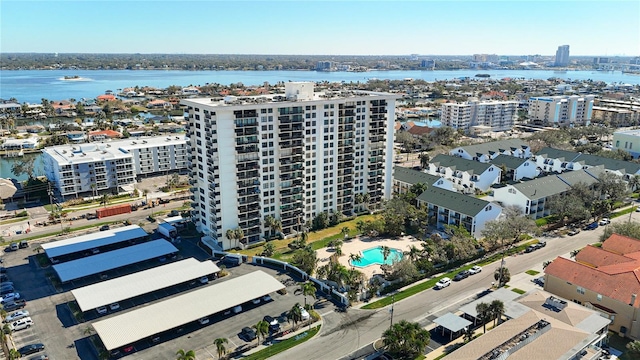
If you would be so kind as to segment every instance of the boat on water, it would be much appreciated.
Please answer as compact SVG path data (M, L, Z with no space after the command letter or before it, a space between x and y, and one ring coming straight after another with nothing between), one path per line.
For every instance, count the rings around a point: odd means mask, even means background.
M484 78L488 78L492 75L488 74L484 74L483 73L479 74L476 74L475 77Z
M71 76L65 76L62 78L60 78L60 80L67 81L87 81L91 79L81 77L77 75L73 75Z

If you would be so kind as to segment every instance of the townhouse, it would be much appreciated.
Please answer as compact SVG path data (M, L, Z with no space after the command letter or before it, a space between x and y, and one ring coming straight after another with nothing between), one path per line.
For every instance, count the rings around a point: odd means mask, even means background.
M430 161L425 171L429 174L442 177L452 181L456 189L462 192L471 193L477 190L486 191L494 184L499 183L501 178L501 169L493 164L480 162L443 154L439 154Z
M540 172L537 168L536 162L528 158L522 158L502 154L488 162L498 167L501 171L502 181L518 181L524 179L532 179L538 176Z
M504 140L489 142L473 145L458 147L450 150L449 154L453 156L457 156L465 159L483 162L487 162L501 154L524 158L529 158L531 155L531 149L525 142L519 139L508 139Z
M451 191L455 191L453 182L445 178L433 175L420 171L400 166L394 166L393 185L393 194L402 194L408 192L413 185L421 183L426 185L429 187L436 187Z

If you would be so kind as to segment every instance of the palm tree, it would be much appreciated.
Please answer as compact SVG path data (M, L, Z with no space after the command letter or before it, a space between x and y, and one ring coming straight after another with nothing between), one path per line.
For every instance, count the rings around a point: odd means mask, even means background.
M570 257L575 259L577 255L580 251L580 249L578 249L571 251L570 256Z
M230 240L237 240L241 242L244 238L244 231L239 227L235 228L237 229L228 229L226 232L226 237Z
M547 266L551 264L551 261L546 261L541 265L543 265L543 269L546 269Z
M420 256L422 253L423 252L414 245L411 245L408 251L404 252L405 256L406 254L412 262L416 262L420 257Z
M359 262L362 258L363 257L359 254L355 254L352 253L349 255L350 261L351 266L352 264L352 268L354 268L354 262Z
M105 193L104 195L103 193L100 204L104 204L105 208L106 208L109 202L109 195Z
M192 350L185 351L184 349L179 349L176 353L176 360L195 360L195 352Z
M496 270L494 274L494 279L498 281L499 281L498 287L502 287L503 286L510 281L510 273L507 267L503 267L496 269Z
M370 194L369 193L365 193L364 195L363 193L363 197L362 201L365 206L365 208L368 212L369 210L369 202L371 198Z
M221 357L226 354L227 350L224 345L228 343L228 340L225 338L218 338L214 340L214 344L216 345L217 352L219 359L223 358Z
M424 169L429 166L428 165L430 160L430 156L426 153L420 153L418 157L420 161L420 166L423 170Z
M342 243L335 245L335 254L338 258L339 257L343 255L342 248Z
M477 315L476 317L483 325L483 333L486 333L486 322L490 320L491 319L490 306L489 304L482 302L478 304L477 303L476 308Z
M265 218L265 227L269 228L270 230L269 240L271 240L272 236L276 234L277 232L281 232L282 230L282 224L281 220L275 219L273 216L269 215Z
M9 360L15 360L20 358L21 356L21 354L14 348L9 350Z
M413 323L403 320L392 326L383 333L383 344L392 354L396 354L406 358L412 359L423 352L425 348L430 342L430 333L419 325L418 323Z
M489 308L489 310L492 315L494 319L494 327L496 326L496 322L500 320L501 320L502 314L504 313L505 307L503 302L499 300L494 300L490 303Z
M299 303L296 303L289 311L287 314L287 320L288 322L292 321L294 324L294 328L297 327L297 323L301 321L302 321L302 315L301 308Z
M630 187L631 192L635 192L640 186L640 176L638 175L634 175L634 176L629 178L628 183L629 189Z
M307 306L307 296L310 296L316 299L316 294L317 290L315 286L311 281L306 281L308 282L301 283L299 289L301 293L304 297L305 305L305 309Z
M361 207L360 204L364 203L363 202L363 195L362 193L358 193L354 195L354 200L357 206L358 210L359 212Z
M464 336L464 340L465 342L469 342L473 340L474 331L473 330L471 327L466 327L465 329Z
M341 230L341 232L343 235L346 240L349 237L349 233L350 231L349 227L343 227Z
M390 247L386 246L381 246L383 257L384 263L387 260L391 252L391 251Z
M259 344L260 340L261 335L264 341L269 332L269 323L263 320L261 320L253 327L256 329L256 333L258 340Z

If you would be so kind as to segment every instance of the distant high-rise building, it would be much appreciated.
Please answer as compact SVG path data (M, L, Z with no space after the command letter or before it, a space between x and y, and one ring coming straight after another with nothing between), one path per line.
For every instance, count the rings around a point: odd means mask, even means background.
M434 69L435 65L435 60L429 59L431 60L426 60L426 59L421 61L421 67L423 68Z
M569 45L561 45L556 52L555 60L554 65L557 66L567 66L569 63Z
M331 71L333 67L333 63L330 61L318 61L316 65L316 71Z

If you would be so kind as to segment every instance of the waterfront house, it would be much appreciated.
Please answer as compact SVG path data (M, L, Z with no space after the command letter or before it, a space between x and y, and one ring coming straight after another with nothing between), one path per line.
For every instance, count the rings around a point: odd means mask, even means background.
M66 133L66 135L70 142L75 143L83 142L87 139L86 138L85 132L81 131L70 131Z
M122 133L112 130L98 130L100 131L95 131L89 132L89 140L92 141L97 141L108 140L117 139L122 137Z
M19 139L15 139L13 138L7 139L3 142L1 146L3 150L14 150L29 149L33 149L37 148L38 143L38 139L36 136L35 138Z
M149 101L146 106L147 108L152 109L169 109L172 107L171 103L160 99L156 99L156 100Z

